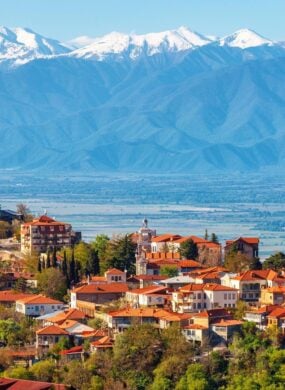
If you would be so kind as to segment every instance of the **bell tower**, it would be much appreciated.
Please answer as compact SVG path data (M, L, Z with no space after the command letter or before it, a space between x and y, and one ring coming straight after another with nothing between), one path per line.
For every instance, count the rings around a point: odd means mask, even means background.
M148 226L148 219L144 218L142 226L138 231L137 234L138 237L137 241L136 264L136 273L137 275L142 274L147 274L147 262L146 254L147 252L151 252L151 246L152 238L157 235L156 234L156 230L150 229Z

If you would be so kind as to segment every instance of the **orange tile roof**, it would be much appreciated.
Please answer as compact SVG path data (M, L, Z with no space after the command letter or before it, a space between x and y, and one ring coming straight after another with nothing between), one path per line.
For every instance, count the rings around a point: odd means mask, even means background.
M107 332L107 330L103 329L97 329L99 330L89 331L84 331L81 333L81 337L85 338L98 337L102 337L106 336Z
M81 346L77 346L73 347L67 350L62 350L60 353L60 355L65 355L77 353L82 353L83 351L83 347Z
M238 291L237 289L230 287L229 287L222 285L211 283L202 284L190 283L190 284L180 287L178 291L182 293L188 293L194 291Z
M152 242L163 242L174 241L176 239L182 238L180 237L182 236L173 234L165 233L167 234L160 235L153 238L152 237Z
M86 318L86 314L81 311L77 309L68 309L70 310L66 310L62 313L59 313L52 317L49 317L48 321L53 323L57 323L58 324L63 322L66 320L81 320L85 318Z
M91 345L97 348L108 348L113 346L113 341L109 336L105 336L101 338L100 339L95 341L91 343Z
M72 327L77 324L81 324L78 321L74 320L65 320L64 322L59 325L58 326L63 329L68 329Z
M61 304L63 305L63 302L47 297L43 295L34 295L32 296L17 300L17 302L25 304L49 304L53 305L58 304L56 305Z
M224 319L217 321L212 324L215 325L227 327L239 325L241 325L245 322L244 321L234 320L227 320Z
M246 313L260 314L264 314L269 313L276 309L277 308L281 308L281 306L279 305L266 305L258 308L254 308L250 310L246 310Z
M195 267L204 268L202 264L197 261L189 259L184 259L186 260L182 260L178 262L178 266L180 267L195 268Z
M141 288L131 290L127 293L139 294L143 294L158 293L164 291L168 290L167 289L166 287L154 285L150 285L152 286L149 286Z
M265 291L269 293L280 293L285 294L285 286L273 286L275 287L266 288L268 289L264 289L261 291Z
M0 388L2 389L15 390L27 390L25 389L34 390L49 390L53 389L62 390L66 390L66 386L62 384L55 384L47 382L43 382L20 379L2 378L0 378Z
M36 331L36 334L39 335L69 335L69 333L60 327L55 325L51 325L46 327L45 327Z
M276 277L278 275L275 271L271 270L248 270L233 278L231 279L236 280L244 281L261 280L272 280L273 277L274 279L274 273Z
M60 222L45 215L42 216L33 220L34 221L24 223L22 226L52 226L67 225L71 225L69 224L64 222Z
M168 314L169 312L163 309L145 308L126 308L115 311L107 313L112 317L155 317L159 315L160 314Z
M144 275L135 275L129 278L130 279L134 278L135 279L149 281L164 280L168 278L167 276L163 275L146 275L142 274Z
M183 329L191 329L204 330L209 329L208 327L198 324L189 324L191 325L183 326Z
M128 291L129 289L127 284L125 283L107 283L105 284L91 284L82 286L74 289L72 292L88 294L97 294L116 293L123 293Z
M194 317L192 318L212 318L217 316L218 317L230 317L232 316L231 313L226 310L222 308L218 308L220 309L212 309L203 311L198 313L194 313L192 316Z
M226 246L231 245L236 242L241 240L242 241L250 245L255 244L259 244L259 238L255 237L241 237L231 240L227 240L226 242Z
M281 307L279 307L275 309L268 315L268 317L279 318L284 318L285 316L285 308Z
M108 270L104 273L108 275L110 274L119 275L125 274L125 272L115 268L113 268Z
M0 291L0 302L16 302L17 300L27 298L32 297L35 295L33 294L27 294L9 290L4 290L6 291Z

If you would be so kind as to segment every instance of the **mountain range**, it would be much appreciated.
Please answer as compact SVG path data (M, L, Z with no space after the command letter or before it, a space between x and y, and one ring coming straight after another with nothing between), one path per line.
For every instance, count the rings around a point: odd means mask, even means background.
M169 31L139 35L114 32L100 38L83 36L64 43L44 37L29 29L0 27L0 169L34 169L48 172L59 171L101 171L163 173L248 171L264 169L283 170L285 165L285 44L268 39L246 28L223 38L205 36L184 27Z

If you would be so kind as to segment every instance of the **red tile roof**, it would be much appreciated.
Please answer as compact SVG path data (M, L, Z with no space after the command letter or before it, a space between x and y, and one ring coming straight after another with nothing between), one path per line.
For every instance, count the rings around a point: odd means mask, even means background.
M66 355L78 353L82 353L83 351L83 347L81 346L76 346L67 350L62 350L60 353L60 355Z
M37 335L69 335L69 333L60 327L55 325L52 325L45 327L36 331Z
M172 234L166 233L167 234L160 235L153 238L152 237L152 242L157 242L157 243L161 242L176 241L174 240L178 239L182 237L179 235Z
M116 275L121 275L125 274L125 272L115 268L113 268L108 270L104 273L108 275L110 274L113 275L113 274Z
M156 293L160 293L167 290L167 288L163 286L162 286L153 285L149 286L141 288L131 290L127 293L136 294L147 294Z
M34 297L34 294L27 294L9 290L4 290L6 291L0 291L0 302L15 302L20 299L26 299L24 298Z
M102 337L102 338L91 343L92 346L98 348L109 348L113 347L113 340L108 336L107 336Z
M248 270L233 278L231 279L236 280L244 281L263 280L274 280L275 277L279 275L274 271L272 270Z
M234 320L229 320L221 319L223 320L216 321L212 324L215 325L227 327L241 325L245 322L244 321Z
M74 289L72 292L88 294L98 294L117 293L123 293L128 291L129 289L127 284L125 283L107 283L105 284L91 284L82 286Z
M268 317L277 318L284 318L285 316L285 308L279 307L277 308L272 311L271 312L268 316Z
M168 278L167 276L163 275L134 275L127 279L129 280L134 279L146 281L155 281L164 280Z
M35 295L31 296L17 300L17 302L25 304L44 304L57 305L62 304L63 306L63 302L57 300L41 295Z
M56 323L58 324L62 323L67 320L81 320L85 318L86 318L86 314L81 311L77 309L68 309L70 310L66 310L62 313L59 313L52 317L50 317L48 318L48 322Z
M191 329L204 330L208 329L208 327L200 325L201 324L189 324L191 325L183 326L183 329Z
M0 378L0 389L7 390L50 390L54 389L61 390L65 390L66 386L62 384L56 384L45 382L41 382L28 380L18 379L4 378Z
M242 241L250 245L257 244L259 244L259 238L255 237L239 237L239 238L232 240L227 240L226 242L226 246L233 245L231 244L235 243L239 241Z

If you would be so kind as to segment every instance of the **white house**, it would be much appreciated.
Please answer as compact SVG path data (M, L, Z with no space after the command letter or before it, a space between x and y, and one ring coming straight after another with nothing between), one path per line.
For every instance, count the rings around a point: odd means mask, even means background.
M172 293L172 307L173 311L181 313L185 313L218 308L234 308L238 299L238 290L234 288L220 285L218 284L189 284Z
M24 298L16 301L16 311L28 316L37 317L46 314L55 312L60 310L64 310L65 306L63 302L40 295L35 295L32 297Z
M148 286L143 288L131 290L127 292L125 298L128 303L133 307L148 306L160 306L164 305L167 301L169 295L167 295L167 288L160 286L156 286Z

